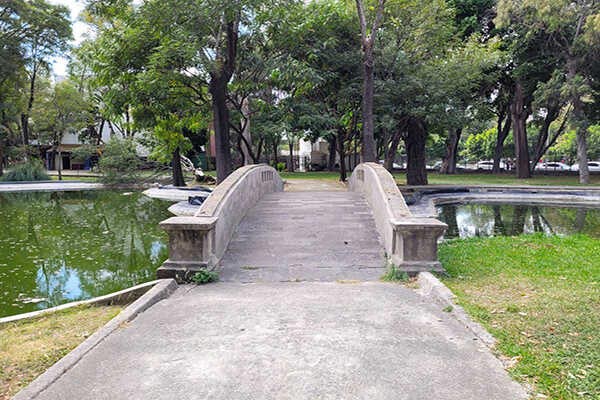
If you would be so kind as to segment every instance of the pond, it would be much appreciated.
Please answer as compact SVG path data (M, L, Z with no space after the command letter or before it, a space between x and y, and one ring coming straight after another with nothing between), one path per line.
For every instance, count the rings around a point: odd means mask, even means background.
M449 226L444 238L462 238L478 236L511 236L526 233L542 232L549 235L565 235L580 233L600 238L600 209L547 206L513 205L506 205L470 203L466 204L455 204L441 205L436 207L438 218Z
M22 194L0 194L0 317L51 307L67 302L103 295L155 279L155 271L167 257L167 235L157 226L160 221L171 216L167 209L170 203L149 198L138 192L100 191L80 192L26 193Z

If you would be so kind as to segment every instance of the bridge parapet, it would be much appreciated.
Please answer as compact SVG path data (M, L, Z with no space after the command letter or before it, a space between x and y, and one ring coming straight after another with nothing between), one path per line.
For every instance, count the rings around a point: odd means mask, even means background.
M283 182L278 173L275 169L265 164L243 166L237 169L222 182L215 189L205 201L194 216L172 217L161 222L160 226L168 232L169 238L169 257L157 271L157 278L174 278L182 281L201 269L213 269L222 257L238 225L246 214L265 194L278 191L283 191Z
M392 175L382 166L376 163L361 163L354 170L349 183L349 190L363 193L372 210L377 228L384 242L385 249L392 262L402 270L412 274L422 271L443 271L443 268L437 257L437 242L448 226L435 218L417 218L412 215Z

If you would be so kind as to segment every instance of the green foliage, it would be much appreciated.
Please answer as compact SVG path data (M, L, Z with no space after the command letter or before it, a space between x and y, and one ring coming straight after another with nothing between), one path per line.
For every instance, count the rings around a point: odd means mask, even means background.
M73 161L80 162L84 162L90 158L90 157L98 155L98 148L94 145L90 145L86 144L76 148L71 151L71 157Z
M42 162L38 159L30 158L29 160L23 163L16 164L11 170L2 177L2 181L40 181L51 180L47 173Z
M204 270L200 270L193 275L191 281L197 284L205 284L214 282L218 281L219 277L217 272L215 271Z
M286 164L283 162L279 162L276 164L276 168L278 172L283 172L286 168Z
M470 135L465 142L464 148L461 152L461 156L470 161L487 160L493 158L496 141L497 132L496 128L491 128L483 132Z
M112 138L106 145L99 162L99 167L102 174L101 181L106 184L111 185L119 184L134 183L137 179L139 174L140 160L136 151L136 143L130 139L124 139Z
M551 158L557 159L566 158L570 163L574 163L577 158L577 153L576 130L571 129L559 138L556 144L549 149L548 154ZM593 125L588 127L588 135L587 139L588 149L588 160L600 160L600 125Z
M386 273L381 277L381 281L394 282L407 282L409 279L407 272L400 269L389 259L386 261L387 267Z

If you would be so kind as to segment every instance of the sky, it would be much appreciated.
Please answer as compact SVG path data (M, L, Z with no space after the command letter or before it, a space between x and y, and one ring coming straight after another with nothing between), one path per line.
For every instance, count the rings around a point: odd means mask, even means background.
M86 34L89 30L85 23L78 21L78 17L84 6L82 0L48 0L50 3L64 5L69 7L71 11L71 20L73 23L73 35L74 39L72 44L75 45L81 42ZM66 75L68 59L63 57L55 57L53 61L53 70L55 75L62 76Z

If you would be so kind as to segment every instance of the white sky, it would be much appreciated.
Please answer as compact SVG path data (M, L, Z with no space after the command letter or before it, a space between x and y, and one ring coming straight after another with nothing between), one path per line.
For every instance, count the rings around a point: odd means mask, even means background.
M81 0L49 0L49 3L65 5L69 7L71 11L71 17L74 41L72 43L75 45L81 42L86 34L89 30L87 26L82 22L78 21L78 17L84 6ZM53 70L55 75L66 75L68 59L61 57L55 57L53 60Z

